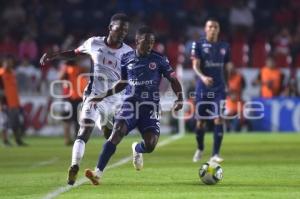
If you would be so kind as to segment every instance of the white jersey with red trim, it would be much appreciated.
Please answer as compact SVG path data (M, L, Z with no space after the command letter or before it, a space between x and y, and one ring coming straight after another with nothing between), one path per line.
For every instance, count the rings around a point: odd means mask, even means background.
M110 89L120 80L121 76L121 59L122 55L128 52L134 50L123 42L120 48L116 49L108 47L105 42L105 37L92 37L87 39L84 43L75 50L75 52L79 52L89 54L92 60L93 64L91 70L89 83L85 89L85 96L93 97L94 96L98 96L106 93L108 89Z

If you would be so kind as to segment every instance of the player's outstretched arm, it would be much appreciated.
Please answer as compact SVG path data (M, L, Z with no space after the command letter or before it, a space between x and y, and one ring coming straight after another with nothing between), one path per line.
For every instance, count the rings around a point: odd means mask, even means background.
M77 56L79 55L83 55L84 53L77 52L74 50L68 50L70 51L66 51L57 53L44 53L40 60L40 64L43 66L48 63L56 59L73 59Z
M180 83L176 77L171 77L167 79L170 81L172 89L176 95L177 96L177 100L176 100L174 105L173 108L176 111L180 110L181 108L182 110L183 104L183 98L182 87Z
M205 75L202 72L200 66L200 59L196 58L193 58L192 61L193 69L195 72L203 82L206 86L212 86L213 84L213 78Z
M104 96L99 97L95 97L90 100L90 102L99 102L103 100L105 98L118 93L125 89L126 85L127 87L127 82L123 80L120 81L112 88L108 90Z

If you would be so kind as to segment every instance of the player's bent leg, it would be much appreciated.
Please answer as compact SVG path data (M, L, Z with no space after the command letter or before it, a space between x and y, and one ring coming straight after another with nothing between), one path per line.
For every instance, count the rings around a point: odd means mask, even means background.
M137 170L141 170L143 167L143 153L152 153L154 150L158 141L160 135L156 134L156 130L152 131L153 130L146 131L148 132L143 133L143 141L142 141L139 143L135 142L132 144L133 158L133 164L135 169Z
M70 185L72 185L75 183L79 169L79 165L84 155L85 149L85 145L88 141L92 132L93 128L94 121L90 119L84 119L84 122L89 124L90 125L80 127L77 138L74 143L72 153L72 159L71 166L69 167L67 183Z
M224 131L223 130L223 119L219 117L215 119L214 120L214 138L213 151L212 156L210 160L211 161L213 161L219 163L223 162L225 160L218 154L220 154L220 150L223 138Z
M196 124L196 130L195 135L196 133L197 148L195 152L192 160L194 161L192 162L197 162L202 159L204 148L204 143L205 129L205 125L204 121L200 120L198 120Z
M143 137L145 145L145 152L148 153L152 153L154 150L157 144L159 137L156 133L154 129L154 131L150 130L151 131L148 131L144 133L143 132Z
M116 147L121 141L128 131L127 125L125 121L121 120L122 121L117 121L114 126L112 135L109 138L103 146L103 148L101 154L100 154L97 166L93 172L91 169L86 169L85 172L85 176L91 181L93 185L98 185L100 184L100 180L103 174L103 172L108 162L114 153L115 153Z
M112 133L112 129L110 129L110 128L106 126L102 126L101 128L102 128L103 133L106 140L110 138L108 137L110 137Z

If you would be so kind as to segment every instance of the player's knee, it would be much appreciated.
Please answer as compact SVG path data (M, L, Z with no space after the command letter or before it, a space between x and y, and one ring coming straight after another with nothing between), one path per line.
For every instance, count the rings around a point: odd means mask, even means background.
M145 141L145 151L148 153L152 153L154 150L156 146L156 142L157 143L155 140L151 140L149 141Z
M214 123L215 125L219 125L223 124L223 119L221 118L216 118L215 120L214 118Z
M112 129L107 128L109 127L103 126L102 128L105 139L107 139L111 136L112 132Z
M147 144L149 145L145 144L145 151L148 153L152 153L154 151L155 147L155 145L153 144Z
M119 144L122 139L127 133L127 127L125 123L119 122L116 124L115 124L112 134L109 138L108 140L109 140L116 145Z
M83 140L86 144L87 143L89 139L93 129L88 127L80 127L77 137L77 139Z
M196 128L198 129L202 129L205 128L205 123L202 121L198 120L196 124Z

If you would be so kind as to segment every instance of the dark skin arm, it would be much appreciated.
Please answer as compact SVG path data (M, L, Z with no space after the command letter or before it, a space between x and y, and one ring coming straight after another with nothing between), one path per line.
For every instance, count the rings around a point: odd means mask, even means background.
M73 59L78 56L84 55L88 55L84 53L78 53L74 51L76 50L68 50L70 51L66 51L52 54L53 53L44 53L40 60L40 64L43 66L52 61L56 59Z
M128 83L124 80L122 80L118 82L113 88L109 89L105 95L106 96L96 97L90 100L92 102L99 102L103 100L105 98L120 92L126 88L127 84Z
M176 95L177 96L177 100L175 101L174 108L175 111L182 109L183 105L183 98L182 87L180 83L177 78L173 77L168 78L168 79L171 84L172 89ZM108 90L105 96L97 98L94 98L90 101L95 102L99 102L103 100L104 98L120 92L125 89L126 85L127 87L127 82L124 80L120 81L113 87L114 88Z
M174 110L177 111L181 109L182 109L183 105L183 98L182 87L180 83L176 77L171 77L166 79L170 80L169 81L171 85L171 87L174 93L176 94L177 98L173 107Z

